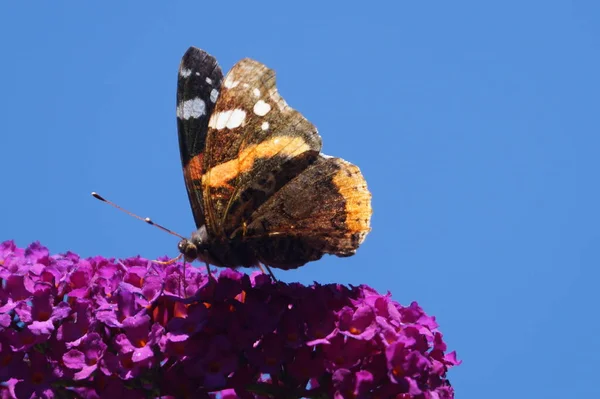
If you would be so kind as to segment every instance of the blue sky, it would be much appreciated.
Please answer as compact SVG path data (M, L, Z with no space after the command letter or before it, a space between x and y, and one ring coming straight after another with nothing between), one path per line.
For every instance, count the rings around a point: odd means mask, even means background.
M465 1L441 2L390 1L350 2L199 2L76 2L3 3L0 7L0 135L1 205L0 240L15 239L20 247L38 239L52 251L119 257L177 255L177 239L91 199L93 190L186 236L195 229L181 173L175 119L176 74L181 55L193 44L215 55L225 71L244 56L254 58L276 70L281 95L320 129L324 151L359 165L373 194L373 230L354 258L324 258L297 271L276 273L283 281L366 283L406 304L415 300L438 319L450 348L465 362L449 374L460 399L600 397L596 368L599 349L598 296L600 227L599 151L600 67L600 3L592 1L507 1L499 2Z

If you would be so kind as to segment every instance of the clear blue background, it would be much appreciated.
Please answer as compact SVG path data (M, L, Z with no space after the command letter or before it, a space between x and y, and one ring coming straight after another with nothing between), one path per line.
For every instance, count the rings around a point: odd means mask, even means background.
M500 2L466 1L273 2L150 2L3 2L0 8L0 135L1 204L0 240L15 239L20 247L38 239L53 252L72 250L83 255L158 257L177 254L177 240L89 197L92 190L187 236L194 228L180 167L175 119L176 74L180 58L191 44L210 51L226 71L242 57L254 57L277 71L281 94L321 130L325 152L360 165L373 194L373 230L355 257L343 259L328 257L294 272L276 273L283 281L365 283L391 294L404 305L416 300L438 319L449 346L465 362L449 374L460 399L600 397L598 370L600 324L598 317L600 194L598 187L600 135L600 3L596 1L504 1Z

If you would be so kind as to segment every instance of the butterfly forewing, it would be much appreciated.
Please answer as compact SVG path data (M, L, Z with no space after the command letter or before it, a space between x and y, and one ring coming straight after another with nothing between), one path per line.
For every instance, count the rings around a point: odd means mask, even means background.
M205 211L203 202L202 183L203 169L209 118L215 108L223 78L223 74L215 58L204 51L191 46L182 58L178 73L177 98L177 121L180 151L187 191L197 227L199 227L205 223Z
M211 234L233 238L231 234L246 223L251 213L279 189L316 159L321 147L321 140L315 127L298 112L289 107L277 92L274 72L258 62L245 58L234 66L223 81L222 91L208 125L207 154L204 160L205 173L203 178L204 204L208 217L208 227Z

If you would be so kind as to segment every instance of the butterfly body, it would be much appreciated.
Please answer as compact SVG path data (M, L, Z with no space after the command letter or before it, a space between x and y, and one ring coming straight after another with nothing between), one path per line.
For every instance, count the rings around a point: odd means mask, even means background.
M178 72L177 115L180 149L186 186L197 228L190 239L179 242L179 250L189 262L196 259L217 266L232 267L250 267L262 264L283 269L292 269L321 258L325 253L346 256L353 255L370 229L371 197L359 168L345 161L321 154L321 139L315 127L298 112L287 105L276 89L274 72L256 61L247 59L238 62L224 78L220 68L214 58L202 50L192 47L184 55Z

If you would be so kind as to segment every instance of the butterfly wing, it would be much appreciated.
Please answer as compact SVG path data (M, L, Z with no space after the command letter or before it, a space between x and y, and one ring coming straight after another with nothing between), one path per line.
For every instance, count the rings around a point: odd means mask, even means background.
M263 264L284 269L296 268L310 261L317 260L325 253L340 256L352 256L370 231L371 205L371 195L367 188L366 182L358 167L341 159L320 155L319 159L277 191L253 213L243 233L246 240L255 251L258 259Z
M317 159L321 146L321 139L316 128L299 113L287 105L276 89L274 72L259 62L245 58L234 66L223 81L222 91L209 121L202 182L204 193L204 206L207 216L207 229L210 236L228 238L237 228L246 224L251 214L274 193Z
M202 180L205 150L209 119L214 110L223 78L223 74L215 58L204 51L191 46L184 55L181 61L178 73L177 98L177 123L181 158L186 186L195 221L197 228L205 224L205 216L202 187Z
M257 260L268 265L285 269L298 267L327 253L342 256L353 255L370 229L371 199L365 180L357 167L340 159L320 155L321 139L315 127L298 112L289 107L276 90L274 72L256 61L245 59L236 64L224 79L215 59L202 50L190 48L183 58L179 71L177 99L177 115L180 147L186 185L197 226L205 225L209 237L242 246L254 252ZM231 267L238 261L231 261Z

